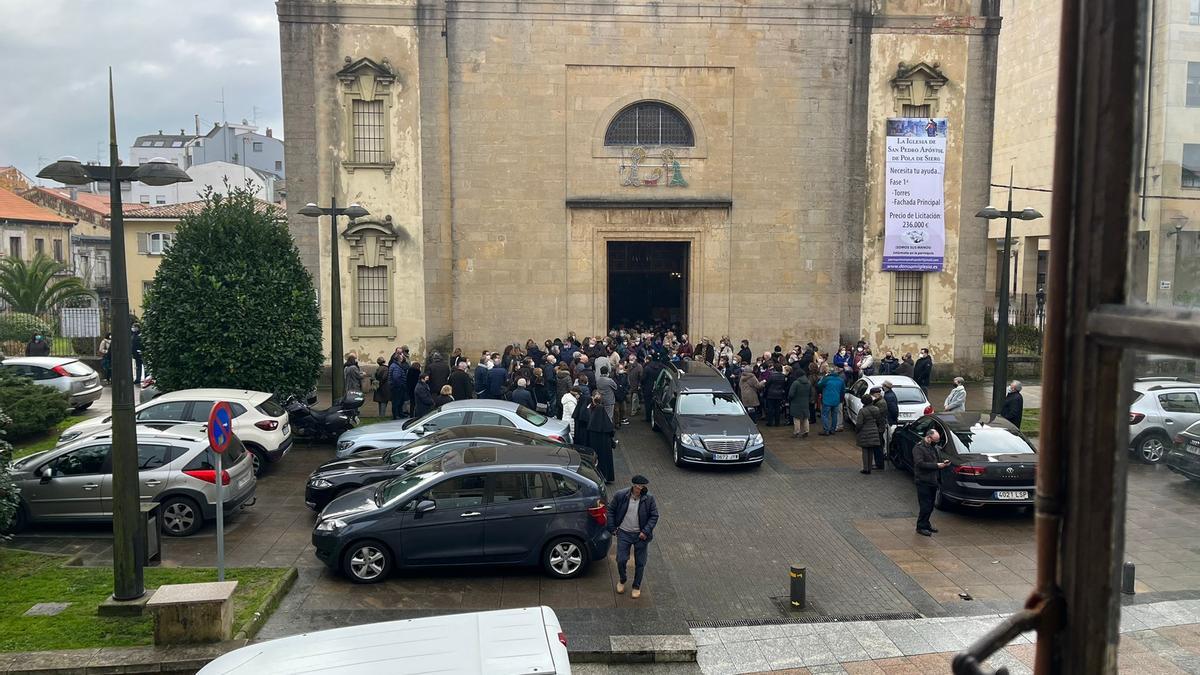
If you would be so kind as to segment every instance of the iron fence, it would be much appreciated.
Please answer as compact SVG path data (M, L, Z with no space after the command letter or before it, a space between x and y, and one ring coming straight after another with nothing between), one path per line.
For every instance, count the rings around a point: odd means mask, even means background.
M78 326L65 325L61 310L33 314L18 312L8 307L0 307L0 352L5 356L25 356L28 345L36 335L42 335L50 347L50 356L98 356L99 346L102 336L108 332L111 324L107 307L99 307L98 331L100 335L83 337L67 337L73 333L79 333ZM68 317L67 324L73 321Z

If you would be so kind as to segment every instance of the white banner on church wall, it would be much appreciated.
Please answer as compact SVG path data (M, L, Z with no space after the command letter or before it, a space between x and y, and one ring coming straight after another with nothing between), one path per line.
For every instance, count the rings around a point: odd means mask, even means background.
M885 229L883 263L883 271L941 271L944 265L945 233L944 178L947 123L945 118L892 118L887 120L885 181Z

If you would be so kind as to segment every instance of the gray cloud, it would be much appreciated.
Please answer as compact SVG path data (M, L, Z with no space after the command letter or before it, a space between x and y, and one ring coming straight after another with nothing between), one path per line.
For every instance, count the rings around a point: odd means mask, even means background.
M0 108L0 165L14 164L31 176L44 164L64 154L94 161L98 151L107 159L107 66L113 66L116 97L118 143L123 157L137 134L194 129L194 115L199 113L203 132L221 118L220 92L224 89L226 117L234 122L257 117L258 125L283 133L277 20L273 0L32 0L3 0L0 4L0 89L4 103Z

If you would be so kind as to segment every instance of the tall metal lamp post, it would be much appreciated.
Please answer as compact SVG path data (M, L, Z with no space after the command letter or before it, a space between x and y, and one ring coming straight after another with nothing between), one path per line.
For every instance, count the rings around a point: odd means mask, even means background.
M1026 208L1020 211L1014 211L1012 204L1012 176L1010 171L1010 183L1008 187L1008 210L1001 211L990 205L979 211L975 217L991 219L1005 218L1005 227L1002 262L998 271L1001 275L999 284L1000 290L1000 297L997 321L996 351L993 386L992 407L991 411L993 415L1000 415L1007 385L1008 337L1009 309L1010 300L1008 282L1012 235L1012 219L1031 220L1042 218L1042 214L1033 208Z
M343 394L343 378L338 366L343 356L340 275L340 261L337 218L343 214L352 220L369 215L368 211L356 202L346 207L338 208L335 196L331 198L331 204L328 208L318 206L314 203L309 203L299 210L300 215L317 218L324 216L330 216L331 240L331 292L330 297L331 319L331 394L333 402L339 400Z
M84 165L75 157L65 157L42 169L36 176L69 185L82 185L97 181L108 181L110 190L111 284L112 335L113 389L111 450L113 534L114 599L120 601L134 600L144 595L143 570L145 555L145 541L139 537L140 500L134 407L130 319L120 184L137 181L156 187L192 180L181 168L161 157L137 166L121 166L118 154L111 67L109 77L110 166Z

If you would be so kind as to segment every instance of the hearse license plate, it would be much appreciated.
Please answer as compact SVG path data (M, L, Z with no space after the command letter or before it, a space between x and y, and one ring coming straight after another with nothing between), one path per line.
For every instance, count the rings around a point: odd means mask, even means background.
M736 461L739 456L737 453L714 453L712 458L716 461Z
M1200 455L1200 441L1190 440L1188 444L1184 448L1187 453L1195 454Z
M995 498L999 500L1025 500L1029 499L1029 491L997 491L995 494Z

